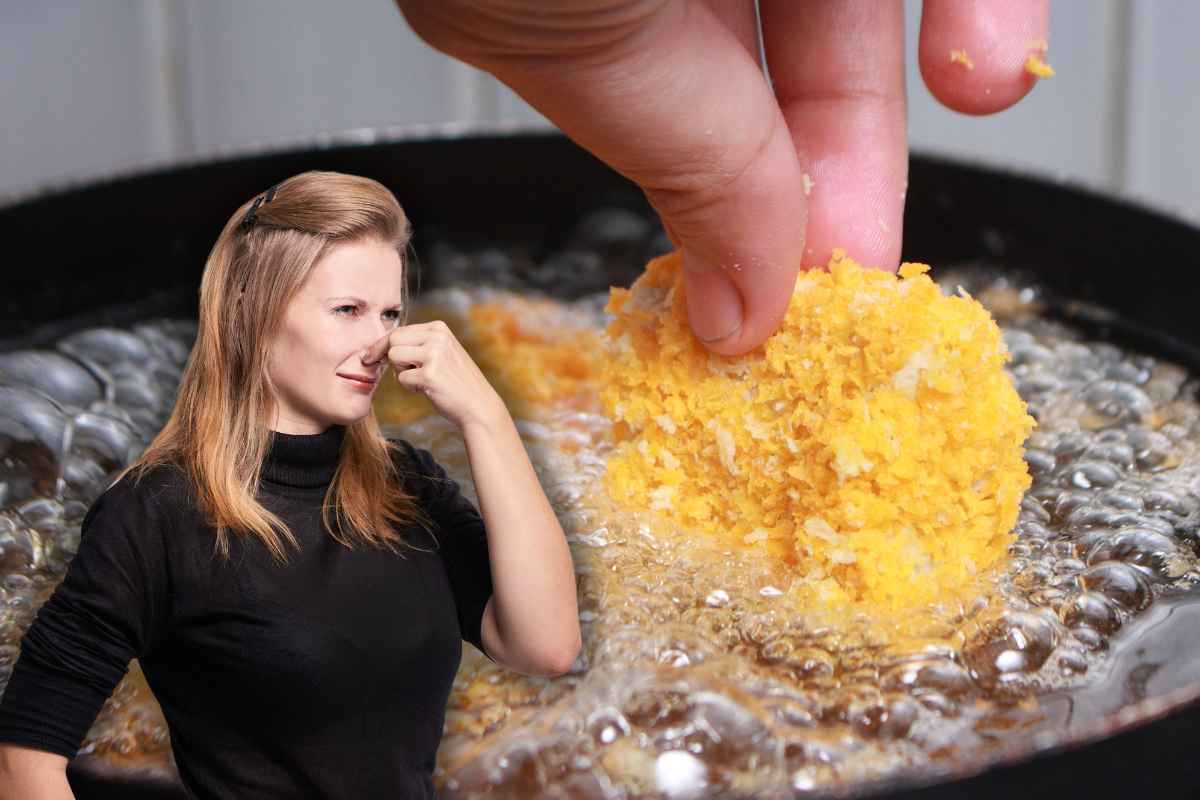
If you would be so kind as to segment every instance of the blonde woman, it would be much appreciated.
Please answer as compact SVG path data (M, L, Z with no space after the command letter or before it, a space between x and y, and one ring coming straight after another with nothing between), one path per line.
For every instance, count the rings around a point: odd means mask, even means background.
M573 566L565 539L503 402L443 322L407 325L406 262L411 226L394 195L376 180L316 170L291 177L241 206L226 224L208 258L200 288L199 330L171 417L144 453L92 505L83 522L81 543L64 579L29 627L0 708L0 795L25 800L72 797L65 771L107 697L136 657L164 713L182 783L195 798L428 798L449 695L465 638L495 662L530 676L567 672L581 647ZM370 400L389 363L399 384L425 395L464 438L481 508L477 509L426 450L381 435Z

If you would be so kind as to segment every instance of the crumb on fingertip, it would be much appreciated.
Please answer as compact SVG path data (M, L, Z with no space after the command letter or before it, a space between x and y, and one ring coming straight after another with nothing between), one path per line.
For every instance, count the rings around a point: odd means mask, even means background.
M950 50L950 62L961 64L968 70L973 70L974 66L973 62L968 55L964 48L959 50Z
M1051 66L1034 53L1030 53L1027 57L1024 66L1025 71L1040 78L1045 78L1053 76L1055 72Z
M807 172L802 174L803 190L806 196L810 195L815 183Z

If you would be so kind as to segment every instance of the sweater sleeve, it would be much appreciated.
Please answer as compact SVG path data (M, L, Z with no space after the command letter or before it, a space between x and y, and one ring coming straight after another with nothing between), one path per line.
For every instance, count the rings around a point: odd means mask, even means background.
M19 656L0 702L0 741L31 747L73 758L103 705L127 671L129 661L148 652L165 630L169 598L160 513L145 480L137 491L125 478L105 490L89 509L82 522L80 544L61 582L40 608L21 639Z
M435 523L439 546L437 550L441 556L452 588L462 637L494 661L484 647L482 639L482 619L486 605L493 592L493 586L486 529L480 512L428 450L416 447L401 439L397 439L414 463L421 481L418 489L420 501Z

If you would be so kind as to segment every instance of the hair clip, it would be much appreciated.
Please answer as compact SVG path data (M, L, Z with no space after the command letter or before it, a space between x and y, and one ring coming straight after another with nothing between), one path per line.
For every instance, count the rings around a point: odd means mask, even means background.
M271 201L274 197L279 184L277 183L268 190L265 195L258 196L250 208L239 223L239 229L243 231L248 231L255 223L257 219L256 214L259 207L263 204Z

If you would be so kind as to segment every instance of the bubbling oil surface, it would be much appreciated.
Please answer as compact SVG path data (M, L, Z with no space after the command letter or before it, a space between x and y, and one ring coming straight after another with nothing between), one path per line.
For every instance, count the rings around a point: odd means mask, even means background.
M1039 292L986 271L964 269L933 276L945 287L968 290L997 315L1013 358L1007 370L1039 424L1025 448L1034 483L1022 503L1009 561L985 583L972 606L937 610L927 636L916 639L884 636L858 619L830 619L785 605L786 568L711 538L670 528L648 510L615 507L601 490L611 424L594 403L545 404L515 422L568 539L576 568L584 650L568 675L552 679L527 677L493 664L468 646L450 701L436 776L443 796L606 798L790 797L901 773L946 772L1037 732L1064 730L1136 698L1105 685L1130 664L1132 634L1164 609L1183 608L1200 578L1197 551L1200 528L1200 414L1194 377L1180 366L1093 340L1039 313ZM78 546L80 521L108 475L139 452L164 422L195 328L179 321L154 321L127 330L101 329L74 335L52 351L0 355L4 506L0 513L0 679L7 683L23 632L61 577ZM83 752L169 771L169 742L164 723L135 662L88 734ZM476 502L463 441L448 421L432 414L406 423L400 433L418 446L427 447ZM428 291L419 301L462 315L479 303L523 304L515 280L487 286L452 286ZM607 291L557 305L558 322L541 312L537 323L569 336L583 324L602 332ZM39 389L20 376L55 376Z

